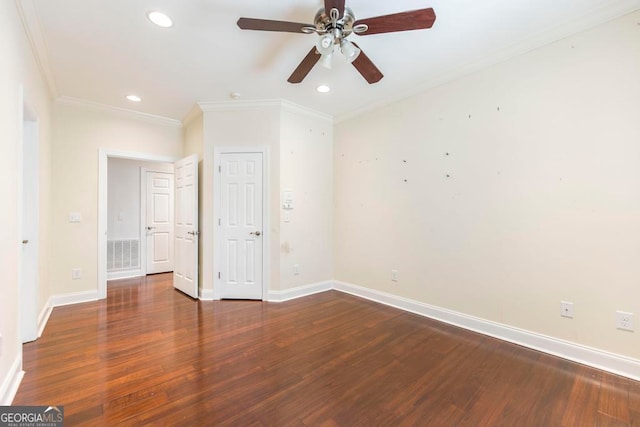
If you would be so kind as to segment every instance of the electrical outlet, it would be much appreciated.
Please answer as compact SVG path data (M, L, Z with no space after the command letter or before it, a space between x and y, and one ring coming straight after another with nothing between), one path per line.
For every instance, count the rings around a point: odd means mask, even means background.
M574 316L574 305L572 302L562 301L560 303L560 314L562 317L573 318Z
M620 311L616 311L616 328L621 330L632 331L634 330L633 317L633 313L626 312Z
M292 268L293 274L295 275L299 275L300 273L300 271L299 264L294 264Z
M398 270L391 270L391 280L395 282L399 281L398 280Z
M72 275L72 280L77 280L81 278L82 276L82 272L80 268L74 268L73 267L71 277Z

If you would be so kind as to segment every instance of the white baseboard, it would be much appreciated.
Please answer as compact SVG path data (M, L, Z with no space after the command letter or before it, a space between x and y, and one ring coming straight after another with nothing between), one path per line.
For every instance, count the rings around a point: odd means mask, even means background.
M318 293L328 291L333 289L334 285L332 281L326 281L289 289L279 290L269 290L267 298L267 301L274 302L282 302Z
M140 277L146 275L139 269L134 270L120 271L111 272L107 272L107 280L115 280L133 278Z
M22 369L22 360L21 355L18 355L6 376L3 380L0 389L0 406L10 406L12 403L24 375L24 371Z
M337 281L333 288L337 290L436 320L536 350L639 381L640 377L640 360L635 359L551 337L513 327L430 305L417 301L382 292L351 284Z
M56 307L80 303L95 301L99 300L97 289L92 291L88 291L72 293L56 295L52 296L50 300L52 307Z
M37 328L38 326L37 335L40 339L45 328L50 316L53 309L52 300L53 299L49 298L39 315L37 321Z
M211 289L204 289L200 288L199 291L199 299L201 300L210 301L215 299L214 295L214 291Z

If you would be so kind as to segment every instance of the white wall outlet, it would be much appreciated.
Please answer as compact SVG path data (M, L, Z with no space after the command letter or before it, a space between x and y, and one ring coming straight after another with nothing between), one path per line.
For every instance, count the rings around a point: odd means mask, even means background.
M71 277L72 275L72 280L77 280L81 278L82 276L82 272L80 268L74 268L73 267Z
M291 220L291 215L290 211L284 211L284 221L285 223L289 223Z
M72 223L80 223L82 218L81 215L81 213L75 212L70 212L69 215L69 222Z
M399 281L398 280L398 270L391 270L391 280L395 282Z
M300 269L299 264L294 264L292 267L293 274L295 275L299 275L300 273Z
M573 318L574 316L574 305L572 302L562 301L560 303L560 314L562 317Z
M626 312L620 311L616 311L616 328L622 330L630 331L634 331L633 317L633 313Z

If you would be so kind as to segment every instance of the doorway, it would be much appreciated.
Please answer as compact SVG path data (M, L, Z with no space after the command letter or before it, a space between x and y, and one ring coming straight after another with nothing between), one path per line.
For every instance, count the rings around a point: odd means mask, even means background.
M39 125L37 116L23 99L22 114L22 140L20 188L20 212L21 253L20 264L20 327L21 339L23 343L36 340L38 336L37 309L39 260L39 213L38 191L39 171L38 165L39 153Z

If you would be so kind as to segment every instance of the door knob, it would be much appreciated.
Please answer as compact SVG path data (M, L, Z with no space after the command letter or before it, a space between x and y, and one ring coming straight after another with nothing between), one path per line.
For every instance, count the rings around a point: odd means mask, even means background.
M250 232L251 235L260 236L261 234L261 232L260 231L256 231L254 232Z
M155 229L155 227L149 226L148 226L145 228L149 231L153 229Z
M192 235L194 236L199 235L199 232L197 231L190 231L186 233Z
M29 242L29 240L22 240L22 244L28 244Z

